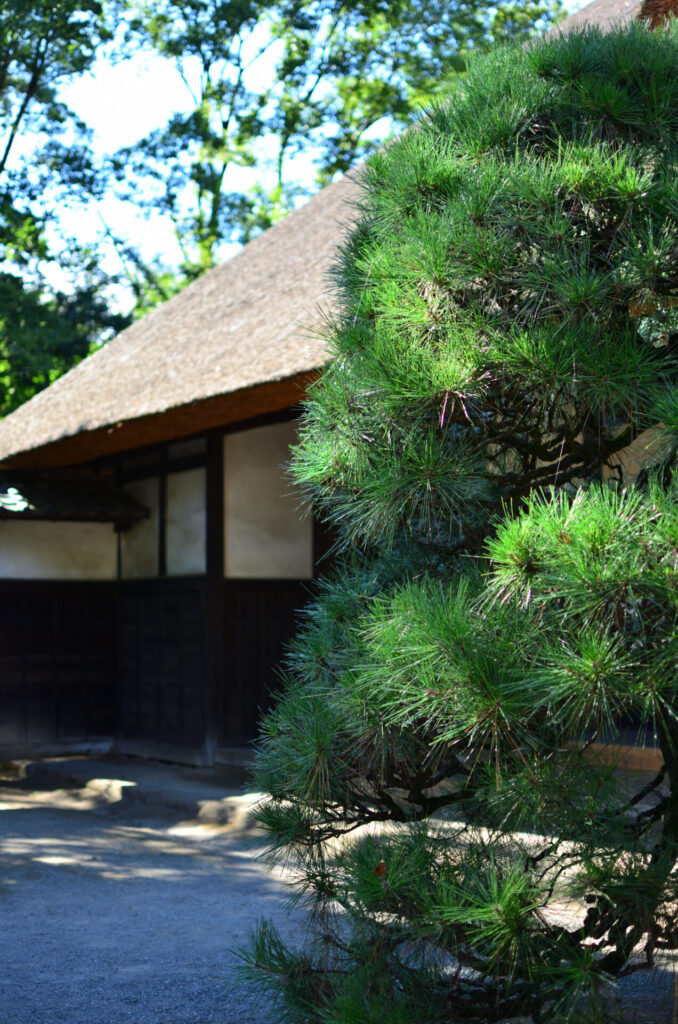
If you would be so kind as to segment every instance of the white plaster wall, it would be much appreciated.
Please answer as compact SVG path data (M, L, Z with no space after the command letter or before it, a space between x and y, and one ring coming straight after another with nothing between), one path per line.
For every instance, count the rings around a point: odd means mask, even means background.
M0 521L0 578L66 580L71 579L94 580L114 579L117 572L117 537L111 524L37 521Z
M206 569L206 481L204 467L191 470L168 474L167 481L166 549L167 574L171 576L197 574L203 574Z
M138 522L130 529L120 534L121 556L121 578L151 578L157 576L158 570L159 487L159 477L155 477L125 484L124 489L150 510L150 516Z
M304 516L300 497L284 467L290 459L290 447L297 440L295 423L287 422L226 435L224 439L225 512L225 576L237 578L310 578L313 573L312 517Z

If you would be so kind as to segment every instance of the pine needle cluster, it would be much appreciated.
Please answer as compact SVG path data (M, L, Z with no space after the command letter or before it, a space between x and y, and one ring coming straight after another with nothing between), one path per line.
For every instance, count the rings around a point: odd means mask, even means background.
M336 264L340 312L328 326L334 355L308 401L293 470L338 535L339 567L319 588L287 660L287 685L264 724L257 764L258 784L272 797L258 812L271 856L296 870L298 899L309 912L309 928L298 948L291 948L268 924L259 927L247 956L251 974L278 998L280 1018L298 1024L457 1024L531 1015L533 1021L592 1020L603 1012L610 982L678 946L678 483L673 471L678 428L678 27L650 31L637 24L606 34L591 29L476 60L458 90L366 165L358 222ZM630 785L597 752L628 737L657 744L665 762L655 778ZM653 439L643 472L631 472L627 449L644 451L643 437Z

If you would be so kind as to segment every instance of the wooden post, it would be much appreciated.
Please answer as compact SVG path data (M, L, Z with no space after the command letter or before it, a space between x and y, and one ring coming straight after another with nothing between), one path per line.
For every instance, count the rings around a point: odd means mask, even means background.
M224 670L224 485L223 436L221 429L207 433L206 473L206 600L207 604L205 620L207 633L206 640L206 676L203 708L205 728L205 762L209 765L214 763L217 748L221 740L221 730Z
M167 545L166 541L167 533L166 523L167 515L167 446L162 446L158 473L159 485L158 535L158 561L157 572L158 576L163 577L167 575Z

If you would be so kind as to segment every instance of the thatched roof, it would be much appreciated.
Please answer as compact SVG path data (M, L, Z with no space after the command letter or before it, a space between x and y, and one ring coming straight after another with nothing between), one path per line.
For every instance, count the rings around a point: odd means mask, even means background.
M659 24L669 15L678 16L678 0L594 0L564 20L554 31L569 31L593 24L603 30L607 30L630 21L635 18L641 19L653 27Z
M568 31L584 27L588 25L597 26L603 30L607 30L641 16L643 7L659 2L667 3L667 0L594 0L564 20L554 31Z
M100 455L195 432L214 426L283 408L298 401L308 374L322 365L326 356L323 342L310 328L320 322L320 307L329 303L328 269L359 191L356 182L346 178L329 186L217 268L204 275L168 302L145 316L0 423L0 459L15 465L55 465L86 461Z
M311 372L322 365L327 354L321 338L310 329L330 300L327 272L358 193L358 184L347 178L330 186L225 262L125 331L0 423L0 459L19 466L66 465L248 419L298 402ZM651 20L675 8L678 0L595 0L560 24L556 32L596 24L605 29L639 16Z

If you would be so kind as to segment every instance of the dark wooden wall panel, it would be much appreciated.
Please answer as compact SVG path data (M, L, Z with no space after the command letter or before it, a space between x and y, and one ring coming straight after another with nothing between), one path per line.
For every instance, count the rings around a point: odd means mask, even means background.
M212 734L220 745L248 744L256 735L261 711L269 707L271 691L278 687L277 667L296 628L296 613L308 600L307 583L275 580L223 580L222 621L211 626L208 614L209 587L206 576L117 582L0 581L0 752L32 754L49 747L115 737L122 751L200 763L209 758L205 739ZM210 647L221 623L224 656L216 712L209 699Z
M222 743L227 744L243 744L256 737L260 714L270 706L271 692L278 688L280 679L277 673L286 645L295 634L297 622L297 613L308 600L308 584L293 580L248 580L226 579L224 583L224 680L222 714Z
M148 745L148 750L156 753L164 747L200 750L204 741L204 695L206 664L206 586L204 577L189 577L120 582L119 586L118 683L118 709L116 738L123 749L126 741Z
M115 648L115 590L113 582L0 580L0 747L17 752L37 747L90 741L111 736L114 728Z

